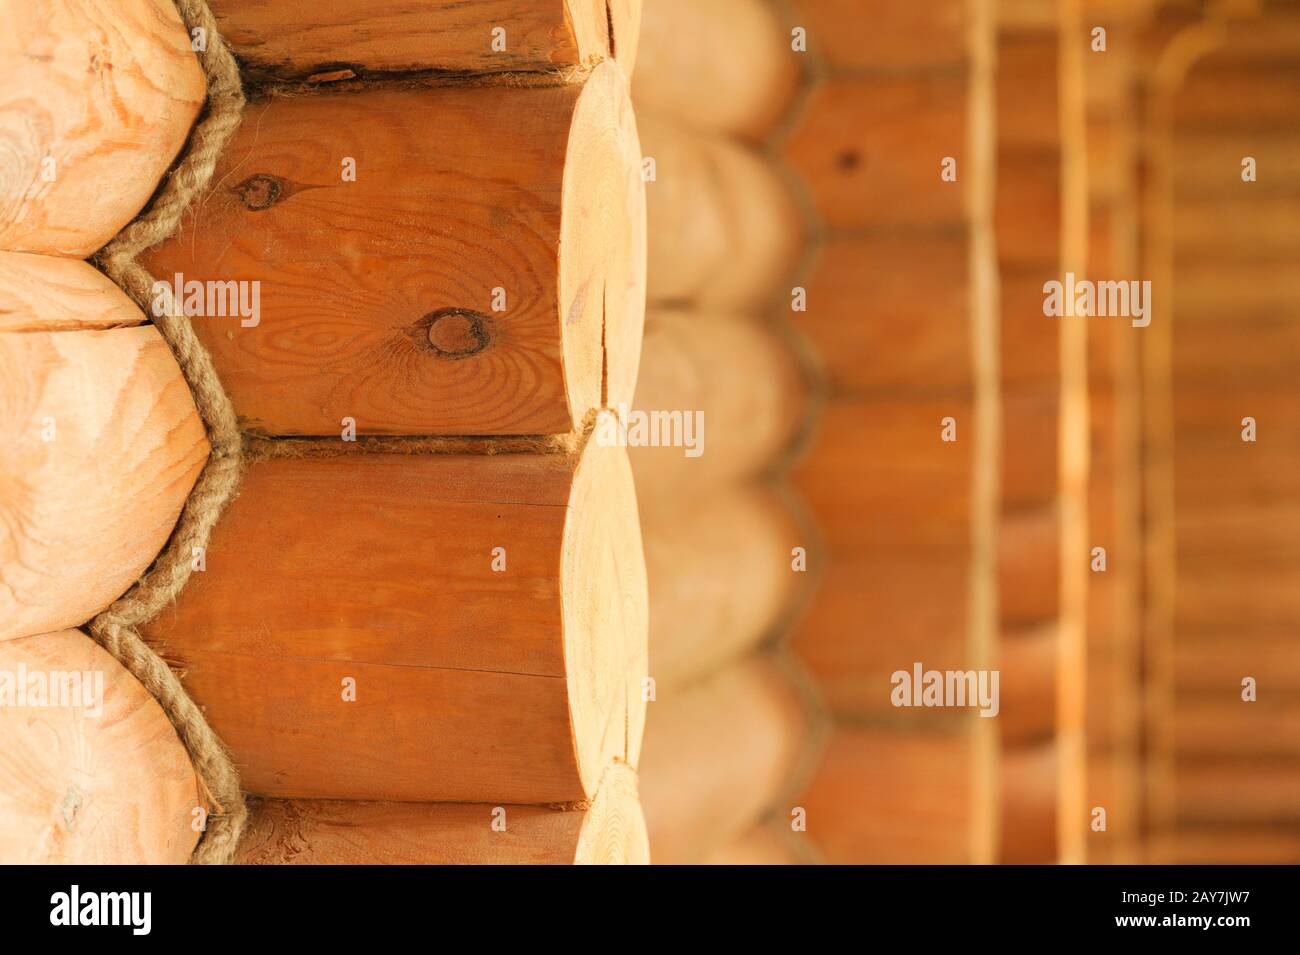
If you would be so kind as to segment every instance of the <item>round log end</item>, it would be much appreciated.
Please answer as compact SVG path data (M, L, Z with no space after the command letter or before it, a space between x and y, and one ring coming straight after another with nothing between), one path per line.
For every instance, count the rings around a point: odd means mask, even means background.
M62 4L5 4L6 29L0 39L0 64L6 77L5 93L0 96L0 245L8 249L83 257L97 250L142 209L182 145L205 98L205 80L177 11L170 0L125 0L109 5L73 0Z
M180 864L187 861L198 839L195 810L203 806L190 760L167 716L144 687L87 635L73 629L0 642L0 731L5 759L0 760L0 864Z
M615 762L605 772L579 832L575 864L606 865L649 865L649 846L646 826L638 794L637 774L624 762Z
M0 461L0 561L5 567L5 587L0 590L0 640L80 625L126 591L162 550L209 452L208 443L190 392L175 359L155 326L141 326L100 330L0 335L0 431L16 438ZM99 295L95 286L86 286L87 298Z
M645 715L642 686L647 670L648 606L646 571L634 485L625 449L605 446L593 438L584 448L571 488L562 551L562 613L570 715L579 774L585 795L592 796L609 761L619 759L636 765Z
M641 176L640 144L626 79L618 64L608 60L593 71L575 105L569 133L563 181L559 267L560 314L567 390L573 420L580 422L590 408L631 402L639 364L646 295L646 230L645 191Z
M616 59L628 77L632 75L640 42L642 0L566 0L565 4L568 21L572 28L577 48L579 64L592 64L608 58Z

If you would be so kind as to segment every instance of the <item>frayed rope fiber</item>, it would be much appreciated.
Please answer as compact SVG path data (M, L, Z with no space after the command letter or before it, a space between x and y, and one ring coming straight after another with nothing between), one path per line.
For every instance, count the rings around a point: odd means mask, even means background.
M226 503L236 494L244 454L238 420L207 353L179 305L161 284L158 291L166 309L153 320L171 349L190 388L210 441L210 456L184 506L174 532L162 554L133 588L89 622L90 634L154 696L174 726L191 759L210 808L206 829L192 855L192 863L223 864L231 861L248 816L234 761L170 666L145 641L138 630L178 596L191 575L193 548L206 548L210 533ZM237 63L220 36L213 15L204 0L174 0L189 35L202 29L207 49L195 52L208 82L205 114L191 132L185 153L147 209L94 257L101 269L148 312L154 298L154 277L135 259L142 251L174 235L187 208L210 184L218 159L240 124L245 101Z

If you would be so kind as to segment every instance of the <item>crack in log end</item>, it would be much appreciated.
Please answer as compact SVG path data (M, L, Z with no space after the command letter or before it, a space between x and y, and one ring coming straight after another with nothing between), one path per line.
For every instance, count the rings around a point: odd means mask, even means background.
M605 8L607 23L607 38L609 58L617 58L617 42L614 24L614 17L612 9L612 0L606 0Z
M418 346L423 350L431 352L439 358L457 360L479 354L491 345L491 319L482 313L458 308L446 308L429 313L415 322L408 331Z
M281 199L285 191L283 181L267 174L257 174L236 185L233 190L245 207L252 211L261 211L269 208Z
M66 831L70 833L75 831L78 815L83 803L83 794L77 786L70 785L60 805L60 810Z

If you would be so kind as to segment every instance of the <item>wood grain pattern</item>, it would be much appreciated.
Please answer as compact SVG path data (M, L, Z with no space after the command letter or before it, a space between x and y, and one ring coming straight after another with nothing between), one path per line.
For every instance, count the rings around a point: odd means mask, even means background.
M898 733L840 727L830 738L822 763L798 803L807 809L808 838L813 841L826 861L835 864L954 864L970 862L973 815L971 792L974 751L970 734Z
M11 697L0 708L0 862L4 864L184 864L199 837L194 811L204 806L189 758L172 725L151 695L86 634L73 629L0 642L0 681L11 694L24 678L28 694L18 706ZM31 694L38 683L77 691L72 696L60 695L57 702L76 705L37 705Z
M676 508L652 507L644 509L645 545L650 598L650 672L659 688L670 689L707 674L748 651L769 635L807 574L797 574L791 569L792 551L802 537L777 496L761 487L736 486L693 497L690 502Z
M196 574L176 604L146 628L146 635L185 665L187 688L233 753L249 792L273 797L418 801L562 802L589 798L611 757L636 762L644 716L642 682L646 669L645 573L632 479L625 451L589 442L582 454L410 455L371 454L261 461L249 467L241 491L214 531L204 573ZM505 570L493 570L494 548L504 548ZM355 680L355 700L345 699L346 679Z
M194 322L240 415L249 429L274 434L336 435L343 417L353 417L361 434L516 434L569 432L606 396L610 405L632 398L644 312L644 198L636 130L621 70L606 62L583 84L549 88L457 87L277 98L254 104L216 171L213 188L180 233L147 256L152 272L166 279L259 282L261 321L247 327L239 317L202 316ZM341 179L346 158L356 160L356 181ZM504 311L494 311L494 289L504 289Z
M647 412L674 411L703 415L702 454L690 458L682 447L636 447L629 451L642 499L672 497L689 487L695 493L753 476L768 468L793 438L807 410L804 378L793 352L774 328L756 319L694 310L655 310L648 318L634 408Z
M798 56L791 48L790 37L770 5L760 0L652 0L643 13L637 72L633 81L633 96L639 108L694 128L755 139L765 136L791 102L799 75Z
M912 394L968 391L971 387L969 314L968 239L962 234L901 234L889 232L874 236L834 237L821 251L807 283L809 311L791 316L815 347L831 388L844 394Z
M797 700L782 673L760 656L723 670L695 686L659 696L649 720L641 776L641 789L652 855L657 864L692 864L750 828L786 786L800 742L802 714Z
M348 0L213 0L211 5L221 31L243 63L247 76L301 79L345 68L360 76L377 73L424 70L458 73L557 70L583 65L616 55L630 75L635 59L641 0L535 0L526 4L497 0L372 0L361 6ZM505 50L493 50L493 28L505 29Z
M835 230L888 225L914 227L959 226L965 222L965 178L967 84L964 77L948 73L932 75L831 80L816 87L809 96L800 119L784 148L787 158L803 178L824 223ZM957 159L958 177L954 183L941 180L941 163L945 156Z
M659 117L640 116L642 142L646 156L655 160L655 181L646 184L648 228L648 293L651 303L681 304L691 302L707 307L754 308L790 292L783 285L798 256L802 234L802 217L772 163L756 152L724 137L693 133Z
M236 863L269 865L482 864L494 865L647 864L649 853L644 820L638 798L636 774L624 763L614 763L605 771L589 808L575 809L522 805L494 806L490 803L419 804L301 800L258 800L252 808L249 826L239 847ZM494 812L504 811L504 830L494 829Z
M80 330L101 330L142 324L146 317L115 283L83 261L35 254L0 252L0 333L17 332L46 332Z
M44 253L81 258L97 250L140 211L179 151L206 96L205 82L182 23L171 0L52 0L46 3L5 0L0 5L0 19L7 27L0 36L0 65L7 80L0 96L0 249Z
M0 432L7 447L0 464L0 640L81 625L125 591L152 562L165 543L208 454L208 444L188 387L173 356L155 327L142 325L101 330L0 332ZM119 293L107 293L94 270L68 269L76 284L50 288L50 309L10 311L5 326L40 328L48 321L62 328L83 301L100 303L100 310L81 313L93 323L107 318L115 322L140 313Z
M818 519L827 543L838 558L889 551L894 557L925 555L964 563L968 558L970 460L974 426L968 396L887 401L839 400L824 406L816 439L794 473L794 482ZM957 419L957 441L942 441L943 418Z

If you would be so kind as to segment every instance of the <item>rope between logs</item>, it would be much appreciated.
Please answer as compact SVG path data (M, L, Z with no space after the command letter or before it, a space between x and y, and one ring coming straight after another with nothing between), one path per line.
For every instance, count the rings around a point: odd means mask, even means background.
M180 595L189 580L195 548L207 548L212 530L227 503L236 496L245 462L276 457L328 457L354 450L321 440L245 439L234 409L208 354L169 287L156 281L136 256L174 235L190 205L207 190L219 159L240 125L246 101L237 61L227 47L205 0L174 0L188 34L202 29L206 48L195 52L207 81L206 113L192 131L184 154L144 212L120 232L94 258L100 269L149 314L176 358L205 427L211 454L180 513L176 528L160 556L131 589L88 623L89 633L151 693L173 725L185 747L210 806L206 829L191 857L192 864L226 864L232 861L249 814L233 759L169 664L145 640L139 630ZM597 415L589 413L579 429L571 434L506 438L368 438L357 444L355 452L420 454L577 453L591 436ZM588 63L570 70L523 79L512 74L488 81L502 85L553 85L582 81L592 70ZM268 90L286 96L306 89Z
M212 451L183 508L175 530L162 554L133 587L89 623L89 633L155 697L185 746L210 805L206 828L191 857L192 863L223 864L231 861L248 816L234 761L172 669L146 642L138 629L177 597L190 578L194 548L205 548L221 511L237 492L244 450L236 414L206 351L170 290L160 283L157 296L165 306L162 315L153 310L154 322L177 360L206 429ZM147 311L155 297L153 276L135 260L138 254L175 234L185 211L210 183L219 157L240 124L245 100L237 63L221 37L205 0L174 0L189 35L203 29L207 48L196 52L207 81L206 114L192 131L185 153L148 208L96 255L101 270Z

